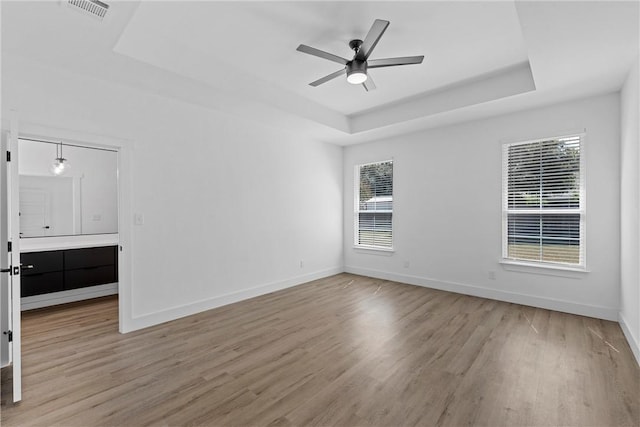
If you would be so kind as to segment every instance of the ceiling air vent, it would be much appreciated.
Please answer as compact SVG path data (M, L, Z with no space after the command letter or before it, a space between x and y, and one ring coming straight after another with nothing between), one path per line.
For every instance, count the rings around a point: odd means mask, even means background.
M109 5L102 2L98 0L68 0L68 5L74 8L74 9L83 11L85 13L95 17L102 20L108 11Z

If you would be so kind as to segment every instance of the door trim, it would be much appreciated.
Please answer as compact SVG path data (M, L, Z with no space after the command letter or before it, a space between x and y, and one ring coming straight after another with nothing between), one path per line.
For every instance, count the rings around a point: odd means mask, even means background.
M21 282L19 222L19 177L18 166L19 162L18 143L18 136L19 132L17 111L11 110L10 130L8 134L7 149L11 154L11 161L7 163L7 198L8 240L12 242L10 257L12 270L10 278L11 296L10 302L11 307L10 338L12 342L11 351L13 403L22 401L22 368L21 345Z

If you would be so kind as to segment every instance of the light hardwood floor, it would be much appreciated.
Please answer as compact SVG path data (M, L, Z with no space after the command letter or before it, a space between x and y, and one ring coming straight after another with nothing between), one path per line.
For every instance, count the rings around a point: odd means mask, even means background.
M23 314L23 402L10 405L10 384L6 368L2 373L2 425L85 426L112 425L296 425L463 426L562 425L589 426L638 425L640 421L640 371L617 323L351 275L342 274L121 336L117 331L117 302L115 297Z

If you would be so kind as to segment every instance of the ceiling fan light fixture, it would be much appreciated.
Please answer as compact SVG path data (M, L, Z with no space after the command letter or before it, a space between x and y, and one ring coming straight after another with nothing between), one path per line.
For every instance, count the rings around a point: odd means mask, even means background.
M347 66L347 81L351 84L360 84L364 83L367 79L366 66L366 62L364 61L352 60Z

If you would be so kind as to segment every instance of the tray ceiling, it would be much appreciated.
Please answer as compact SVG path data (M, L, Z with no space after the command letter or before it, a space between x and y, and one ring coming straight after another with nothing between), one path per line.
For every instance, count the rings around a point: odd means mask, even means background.
M2 2L2 61L17 57L154 92L297 131L306 131L314 137L344 145L396 134L618 89L638 51L638 2L532 2L514 1L474 2L455 1L369 2L296 2L147 1L141 2L113 2L104 22L93 21L56 2ZM391 24L373 53L372 58L425 55L424 64L370 70L378 89L370 93L339 78L315 88L307 83L341 68L336 64L295 51L300 42L345 57L352 56L347 44L350 39L364 37L375 18L390 20Z

